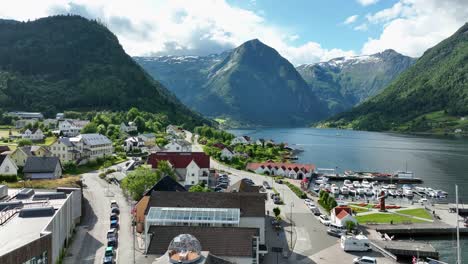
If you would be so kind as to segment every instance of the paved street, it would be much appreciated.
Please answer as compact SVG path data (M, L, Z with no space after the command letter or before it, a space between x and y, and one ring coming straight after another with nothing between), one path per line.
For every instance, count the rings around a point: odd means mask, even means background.
M82 175L83 182L87 187L83 189L84 199L84 212L81 225L76 228L77 232L64 260L64 264L93 264L102 263L105 248L107 244L106 234L110 224L109 216L110 214L110 200L117 200L120 210L120 218L119 243L117 251L117 263L152 263L142 255L137 246L135 253L133 245L134 243L133 229L131 223L131 205L124 196L120 187L114 184L110 184L98 177L99 172L86 173Z

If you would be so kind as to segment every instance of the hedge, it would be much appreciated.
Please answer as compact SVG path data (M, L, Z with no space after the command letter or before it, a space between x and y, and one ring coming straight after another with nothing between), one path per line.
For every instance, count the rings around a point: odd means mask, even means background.
M304 192L298 187L286 181L285 183L297 196L301 199L305 199L307 198L307 194Z
M0 175L0 183L3 182L17 182L18 179L16 175Z

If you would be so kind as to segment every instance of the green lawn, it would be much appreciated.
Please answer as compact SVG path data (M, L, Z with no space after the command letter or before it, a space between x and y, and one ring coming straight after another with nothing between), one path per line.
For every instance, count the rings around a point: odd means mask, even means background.
M350 208L351 206L351 208L355 213L359 213L366 212L370 211L370 208L367 208L353 205L349 205Z
M125 159L118 157L111 161L111 163L106 164L106 162L99 163L93 162L91 164L87 164L79 166L75 169L76 170L66 172L67 175L77 175L90 172L93 171L103 169L108 167L125 161L127 159Z
M1 137L8 138L9 136L9 134L10 128L0 128L0 139ZM18 135L19 133L15 128L11 128L12 134L13 135Z
M44 143L40 144L46 146L50 146L51 144L55 142L56 138L57 137L51 136L53 137L47 137L44 139Z
M404 214L409 215L426 219L432 220L432 217L429 212L428 212L423 208L418 208L414 209L408 209L395 211L402 214Z
M357 221L361 224L365 224L368 222L382 223L386 223L389 224L392 220L394 224L401 223L409 222L416 223L424 223L427 221L402 216L389 213L373 213L375 214L370 214L366 215L356 216Z

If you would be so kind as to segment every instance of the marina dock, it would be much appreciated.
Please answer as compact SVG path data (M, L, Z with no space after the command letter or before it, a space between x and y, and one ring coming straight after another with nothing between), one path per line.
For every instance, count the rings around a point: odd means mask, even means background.
M330 180L341 181L348 180L355 181L353 180L363 181L361 180L374 181L390 183L401 184L407 183L405 184L418 184L423 183L423 180L419 178L408 178L386 177L367 177L363 176L347 175L323 175L323 177L325 177L329 179Z
M456 227L439 222L430 224L426 223L417 224L401 225L380 225L374 229L381 234L387 234L390 236L394 235L397 237L410 237L425 236L452 236L456 234ZM460 227L460 236L468 236L468 228Z
M372 241L372 242L382 248L396 256L398 260L403 259L411 259L413 256L417 256L426 258L439 259L439 254L437 250L431 245L426 243L422 243L411 241L376 241Z

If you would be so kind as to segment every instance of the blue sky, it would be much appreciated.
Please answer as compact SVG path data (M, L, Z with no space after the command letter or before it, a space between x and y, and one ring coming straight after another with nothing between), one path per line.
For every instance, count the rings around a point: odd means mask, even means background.
M232 5L257 12L264 16L268 23L279 27L283 27L300 37L296 40L290 42L291 44L302 45L309 41L320 42L324 48L339 48L345 50L352 50L359 51L369 37L376 38L382 31L382 27L376 25L372 26L366 31L362 31L354 30L353 28L366 21L365 16L393 6L398 1L394 0L390 0L380 1L374 4L363 6L358 1L348 0L329 0L325 1L313 0L295 0L291 1L271 0L258 0L254 1L232 0L228 0ZM344 25L345 19L354 15L359 15L355 23Z
M24 21L57 14L76 14L91 19L99 19L116 35L126 52L132 56L187 55L206 55L232 49L251 39L257 38L273 48L295 65L325 61L336 57L378 53L386 49L393 49L403 54L414 57L421 56L424 51L451 35L468 20L468 0L267 0L140 0L136 1L120 0L4 0L0 12L0 18L14 19Z

